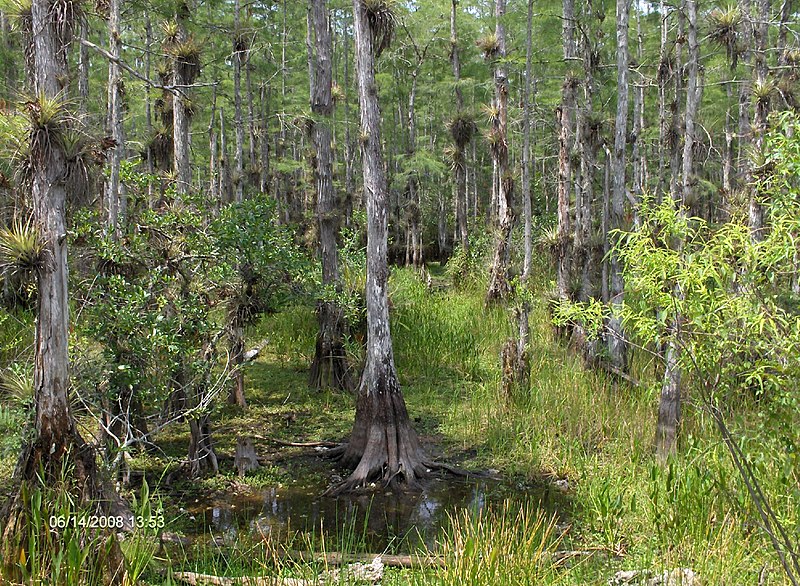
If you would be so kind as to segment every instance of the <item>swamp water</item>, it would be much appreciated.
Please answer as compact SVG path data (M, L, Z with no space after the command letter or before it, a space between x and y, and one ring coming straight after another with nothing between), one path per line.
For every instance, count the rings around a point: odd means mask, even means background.
M444 477L431 479L420 493L394 494L390 492L377 492L335 497L322 497L325 486L301 486L293 485L262 489L247 495L224 495L196 503L189 511L195 519L194 541L210 540L220 545L232 545L242 538L269 539L272 543L300 548L304 545L331 550L406 553L424 550L434 553L438 551L438 540L449 527L450 518L465 510L474 515L498 508L507 501L512 511L528 506L534 511L538 507L551 514L559 508L563 495L544 487L519 487L495 480Z

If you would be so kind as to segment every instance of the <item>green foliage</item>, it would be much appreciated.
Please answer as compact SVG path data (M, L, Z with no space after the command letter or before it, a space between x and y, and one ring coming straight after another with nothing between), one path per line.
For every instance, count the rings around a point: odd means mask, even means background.
M645 198L640 211L641 229L618 234L617 250L623 265L627 291L621 315L626 331L642 344L653 345L673 340L682 347L682 368L695 374L695 382L705 388L712 384L720 392L743 391L794 402L786 393L792 388L800 367L797 358L800 345L800 315L780 299L790 299L789 284L795 273L796 251L793 243L800 229L797 219L800 207L791 172L793 162L787 149L793 148L782 133L772 133L767 142L774 171L759 189L769 196L769 225L763 240L754 240L743 217L716 227L699 218L692 218L668 200L657 206ZM560 306L556 313L558 323L580 320L596 332L601 329L604 313L596 302ZM671 326L677 321L681 324L679 330Z
M243 323L249 323L261 313L276 311L288 301L312 286L312 270L309 260L294 243L289 227L278 224L275 202L262 193L240 203L232 204L223 209L219 217L210 225L216 251L217 261L220 265L220 287L227 289L224 294L237 300L237 311L243 310L247 317Z
M794 289L797 278L797 238L800 233L800 194L796 172L800 167L800 124L795 116L786 113L776 119L776 129L766 137L764 172L754 188L767 210L766 229L755 239L744 216L718 226L692 216L669 200L657 205L646 197L640 210L641 228L617 234L616 248L624 268L626 295L620 313L626 333L640 345L650 348L669 342L680 348L679 365L698 405L735 422L734 432L745 460L761 483L773 485L771 500L783 522L796 526L796 490L788 497L776 495L775 487L794 485L797 478L786 472L797 466L800 441L798 430L800 363L800 314ZM711 497L713 485L699 464L676 471L671 463L666 471L652 470L649 500L661 542L710 540L716 530L712 517L719 512ZM594 302L561 305L555 310L557 323L581 322L599 333L609 312ZM754 513L741 487L733 487L720 476L718 482L725 485L725 493L750 514ZM743 409L749 414L747 423L738 418Z
M120 545L126 561L127 578L130 584L137 584L152 563L159 548L159 536L164 523L164 511L161 502L153 498L147 482L144 478L138 496L134 494L131 504L131 508L134 518L134 531Z
M18 364L7 367L0 375L0 390L6 399L10 401L16 406L31 407L32 405L34 393L34 386L32 372Z
M132 204L129 227L118 236L106 233L103 218L89 211L77 215L73 239L83 258L90 259L97 271L79 276L78 296L81 301L80 337L75 361L81 366L81 376L76 381L84 397L98 409L119 408L121 397L132 397L137 412L133 416L143 419L163 418L165 401L174 400L179 409L192 409L196 416L213 411L215 397L225 386L230 373L226 351L221 342L229 339L231 328L243 328L264 313L276 312L291 300L300 301L316 283L309 259L295 245L290 229L277 223L275 204L263 194L224 207L216 218L209 219L205 211L214 207L200 194L187 194L178 202L172 187L164 195L165 205L156 210ZM126 164L121 174L133 202L145 201L148 184L155 179ZM175 399L175 390L186 399Z
M400 371L409 370L430 376L449 368L458 376L471 381L478 380L484 373L488 363L493 360L493 340L498 330L503 329L504 318L502 312L482 316L480 325L472 324L472 317L483 311L480 301L462 292L450 292L432 295L416 273L409 269L394 271L390 293L394 311L392 325L395 336L394 344Z
M340 290L333 288L324 289L320 293L320 299L327 301L335 301L344 312L345 321L349 325L350 333L347 343L349 352L354 356L360 356L362 352L361 345L366 326L366 242L364 236L366 225L366 212L362 210L354 210L350 226L341 228L341 242L338 250L339 256L339 269L342 282Z

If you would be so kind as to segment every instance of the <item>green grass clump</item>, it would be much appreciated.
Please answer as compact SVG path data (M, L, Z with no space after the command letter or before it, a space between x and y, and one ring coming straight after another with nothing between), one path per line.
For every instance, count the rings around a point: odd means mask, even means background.
M541 510L531 507L516 509L507 502L499 510L474 513L466 510L452 519L452 532L444 541L443 546L447 567L441 571L427 575L418 575L411 583L415 585L458 586L480 586L494 584L512 585L549 584L559 583L558 560L552 555L559 542L554 518L545 517Z

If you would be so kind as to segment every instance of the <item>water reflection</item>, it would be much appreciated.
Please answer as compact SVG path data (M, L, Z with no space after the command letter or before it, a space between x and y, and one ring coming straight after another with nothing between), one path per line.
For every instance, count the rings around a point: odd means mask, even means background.
M317 542L324 538L328 547L360 544L369 551L409 552L423 547L436 551L437 539L448 526L450 516L466 509L475 514L488 507L510 500L522 506L528 502L552 510L547 491L522 491L494 480L432 479L421 493L411 494L374 493L328 498L319 497L325 487L272 487L250 495L227 495L208 502L201 502L194 511L198 524L196 531L198 535L211 533L227 542L235 541L240 532L285 541L288 536L300 532Z

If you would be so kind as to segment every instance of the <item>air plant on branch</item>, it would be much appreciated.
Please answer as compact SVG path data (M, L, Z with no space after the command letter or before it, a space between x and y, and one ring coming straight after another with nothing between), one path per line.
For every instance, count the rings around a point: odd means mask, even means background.
M459 113L449 122L448 127L454 142L459 149L463 149L472 139L477 131L477 127L474 120L470 115L463 113Z
M45 247L38 233L31 220L23 221L18 219L13 222L11 226L0 229L0 267L6 268L15 273L26 274L38 270L43 266L45 254Z
M371 30L375 56L379 57L384 50L389 47L393 38L397 20L396 15L396 0L362 0L364 7L366 11L370 29Z
M725 48L728 62L732 70L736 67L740 50L738 44L739 28L742 22L742 12L738 6L731 5L726 8L717 8L711 11L708 16L709 28L709 37L720 46Z
M494 32L491 32L477 40L475 44L482 52L486 61L494 58L499 48L499 44L497 36Z

